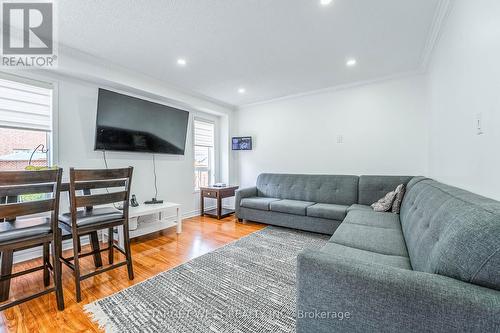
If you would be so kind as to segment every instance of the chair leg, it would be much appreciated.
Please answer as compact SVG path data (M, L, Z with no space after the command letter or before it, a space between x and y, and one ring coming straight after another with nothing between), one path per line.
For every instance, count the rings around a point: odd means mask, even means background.
M48 267L48 265L50 262L50 260L49 243L44 243L43 246L43 263L44 267L43 272L43 276L44 286L46 287L50 285L50 275Z
M81 301L81 294L80 277L79 256L79 236L75 234L73 236L73 241L74 263L74 276L75 280L76 296L76 301L79 302Z
M5 204L6 202L6 197L2 196L1 198L0 196L0 204ZM0 223L4 222L4 218L0 218Z
M109 247L108 256L108 260L109 264L113 264L114 260L114 253L113 249L114 239L114 228L109 228L108 231L108 249Z
M78 236L77 245L78 252L80 253L82 252L81 243L80 236Z
M123 226L124 242L124 248L126 256L127 263L127 267L129 280L133 280L134 278L133 268L131 252L130 245L129 230L128 223L126 220Z
M12 274L13 254L13 250L7 250L2 252L1 257L1 276L6 276ZM0 303L9 299L10 287L10 279L8 279L0 282Z
M57 305L58 310L64 310L64 301L62 283L62 268L61 264L62 248L62 240L61 233L59 232L52 243L52 251L53 269L55 289Z
M97 231L94 231L89 234L92 251L97 251L100 249ZM98 267L102 267L102 261L101 254L100 252L96 252L93 256L94 264L96 268Z

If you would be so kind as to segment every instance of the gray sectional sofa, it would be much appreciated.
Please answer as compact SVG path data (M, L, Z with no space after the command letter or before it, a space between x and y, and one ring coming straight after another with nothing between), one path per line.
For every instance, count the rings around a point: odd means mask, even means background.
M257 179L256 187L241 189L236 192L235 205L237 218L280 226L327 234L332 234L345 218L348 210L373 203L400 184L408 182L412 177L406 176L369 176L337 175L305 175L283 174L260 174Z
M298 256L297 281L297 332L448 332L452 331L471 332L500 332L500 202L495 201L424 177L303 175L261 174L258 178L256 187L238 191L236 198L236 213L238 218L333 235L327 244L320 251L306 250ZM368 206L401 183L407 183L407 189L399 214L375 212Z

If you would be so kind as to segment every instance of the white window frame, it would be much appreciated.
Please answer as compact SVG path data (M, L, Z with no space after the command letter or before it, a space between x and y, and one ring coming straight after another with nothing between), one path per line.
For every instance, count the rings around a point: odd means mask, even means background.
M51 107L51 115L52 127L50 132L47 132L47 146L49 147L48 162L47 162L49 166L53 166L59 164L58 141L58 95L59 89L57 81L41 80L35 75L31 77L27 77L10 74L11 73L0 72L0 78L3 79L43 88L52 90ZM24 128L10 127L10 128L22 130L31 130Z
M198 116L194 116L192 123L192 145L193 167L193 175L194 193L197 193L201 190L197 186L195 177L195 173L198 169L194 165L195 160L196 156L195 149L195 121L203 122L212 124L214 127L214 133L213 131L214 138L214 142L212 154L209 154L209 168L206 169L209 173L209 183L215 183L217 178L218 158L218 151L217 146L218 142L217 131L217 122L213 120Z

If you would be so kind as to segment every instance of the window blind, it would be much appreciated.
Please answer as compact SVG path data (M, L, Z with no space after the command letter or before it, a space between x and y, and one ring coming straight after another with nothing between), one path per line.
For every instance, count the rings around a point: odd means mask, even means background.
M214 124L210 122L203 121L194 119L194 146L214 147Z
M51 131L52 127L51 107L52 101L52 89L37 86L10 80L0 79L0 126L5 127Z

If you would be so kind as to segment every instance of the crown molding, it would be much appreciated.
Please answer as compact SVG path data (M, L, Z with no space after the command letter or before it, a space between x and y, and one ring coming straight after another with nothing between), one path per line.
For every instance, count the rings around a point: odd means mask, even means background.
M428 37L423 49L420 61L420 72L426 72L432 57L433 52L441 36L444 26L453 6L454 0L440 0L438 4L428 36Z
M298 98L314 95L325 93L333 92L355 88L373 84L381 83L394 80L402 79L423 74L419 69L415 70L404 72L382 77L377 78L369 80L360 81L352 83L337 85L310 91L290 95L286 95L279 97L257 102L245 104L238 106L236 110L239 111L245 108L251 107L282 101Z

